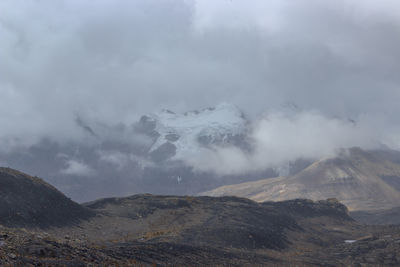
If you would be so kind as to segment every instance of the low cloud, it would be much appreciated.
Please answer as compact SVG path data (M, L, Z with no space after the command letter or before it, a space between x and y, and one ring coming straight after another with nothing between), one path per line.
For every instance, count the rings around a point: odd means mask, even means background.
M95 175L95 170L94 170L89 166L83 162L74 160L69 160L66 162L66 166L64 169L60 170L60 173L66 175L82 176L84 177L91 176Z
M115 168L120 171L124 168L131 166L136 165L141 169L146 168L144 167L149 167L156 166L150 160L143 156L139 156L132 153L122 153L124 152L113 150L115 151L108 151L100 150L96 152L98 156L100 161L111 165ZM136 151L131 151L134 152Z
M197 156L187 159L187 163L199 171L213 171L221 175L234 174L243 174L251 172L260 171L270 168L280 169L289 163L299 159L317 159L334 156L341 148L360 147L367 149L380 148L383 144L379 130L373 128L362 120L358 122L328 117L316 111L303 111L293 114L287 114L279 112L272 113L257 120L253 124L249 139L253 149L249 151L244 151L236 147L216 147L202 150Z

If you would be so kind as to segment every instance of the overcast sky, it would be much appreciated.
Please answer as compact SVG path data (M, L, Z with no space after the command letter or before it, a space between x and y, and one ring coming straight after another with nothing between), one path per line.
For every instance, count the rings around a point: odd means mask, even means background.
M4 144L13 141L31 143L46 134L61 139L77 135L76 115L107 123L131 123L141 114L164 108L180 111L212 106L221 102L232 102L252 116L279 108L286 103L294 103L304 112L316 112L327 118L350 118L364 125L362 129L374 129L376 137L386 138L385 142L399 148L400 140L397 134L400 123L400 2L395 0L191 0L0 0L0 137Z

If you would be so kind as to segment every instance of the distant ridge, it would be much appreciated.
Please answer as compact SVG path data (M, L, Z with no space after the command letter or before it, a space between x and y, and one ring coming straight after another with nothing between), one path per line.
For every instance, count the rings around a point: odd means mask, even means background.
M225 196L230 195L249 198L260 202L272 200L277 201L299 198L306 198L316 200L330 198L336 198L351 210L372 210L396 207L400 205L400 193L398 185L400 182L400 164L396 161L392 159L391 153L367 151L357 148L353 148L334 158L320 160L315 162L302 171L292 176L265 179L257 181L219 187L213 190L202 193L201 195L218 196Z

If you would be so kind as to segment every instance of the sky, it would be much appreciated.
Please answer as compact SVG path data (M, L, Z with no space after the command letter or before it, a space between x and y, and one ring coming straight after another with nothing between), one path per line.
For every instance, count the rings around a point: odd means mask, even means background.
M16 145L31 145L46 136L58 141L82 138L82 131L77 125L77 118L109 124L132 124L143 114L164 108L180 112L217 105L222 102L234 103L253 119L268 114L273 118L268 125L262 120L257 129L276 129L273 142L266 145L285 144L286 151L296 134L281 135L282 131L303 132L306 140L299 150L328 143L331 148L362 139L358 144L368 147L381 143L393 148L400 148L400 104L400 2L395 0L327 0L131 0L1 0L0 5L0 143L3 149ZM298 116L292 117L280 114L281 108L288 105L297 107ZM356 130L348 130L348 124L337 123L336 119L355 122L358 126ZM264 141L265 131L253 133ZM332 121L335 126L331 132Z

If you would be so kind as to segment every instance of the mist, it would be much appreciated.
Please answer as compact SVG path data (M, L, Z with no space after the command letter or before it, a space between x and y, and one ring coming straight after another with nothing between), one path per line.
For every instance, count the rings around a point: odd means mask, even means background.
M245 151L234 146L215 147L201 151L184 162L198 172L213 172L219 175L242 175L248 172L281 167L298 158L317 158L331 156L340 148L358 146L367 149L383 147L399 149L400 78L398 74L400 69L400 4L395 0L367 1L270 0L266 1L218 0L137 0L133 1L113 0L88 1L66 0L5 0L0 2L0 151L4 154L0 163L17 165L47 177L75 176L84 179L106 179L114 174L100 174L99 161L108 164L113 171L130 171L154 165L139 152L151 143L148 137L132 130L141 116L164 108L179 112L211 107L223 102L233 103L242 109L250 121L248 140L253 149ZM21 162L21 154L28 155L42 143L51 148L55 166L45 171ZM62 187L69 183L57 178ZM288 105L295 108L282 108Z
M214 171L221 175L234 174L245 174L256 170L260 171L269 168L274 168L281 174L288 174L288 164L299 159L317 160L322 158L333 157L347 148L358 147L366 149L380 149L387 145L381 142L390 138L385 136L379 130L373 129L369 123L361 118L359 122L327 117L316 111L298 111L292 114L275 111L263 116L254 121L248 138L254 150L245 151L234 146L216 147L209 150L203 150L195 157L187 159L187 163L199 171Z

